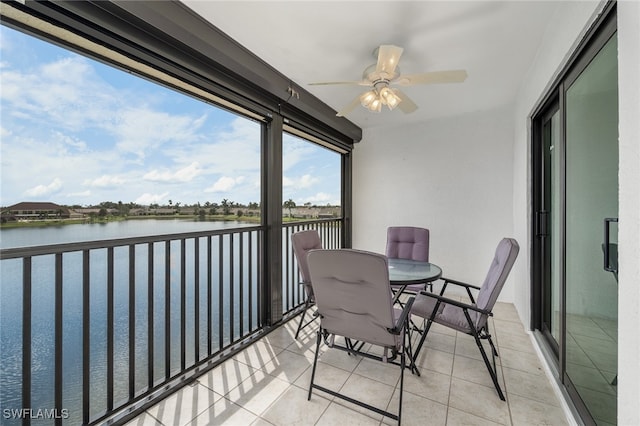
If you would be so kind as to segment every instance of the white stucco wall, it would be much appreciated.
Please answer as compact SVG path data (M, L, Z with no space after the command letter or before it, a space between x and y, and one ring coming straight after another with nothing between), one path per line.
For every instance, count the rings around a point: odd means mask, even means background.
M462 116L435 120L412 126L365 130L362 142L356 145L354 153L354 213L353 247L384 253L387 227L394 225L420 226L430 229L430 260L442 267L446 276L480 284L484 279L497 244L501 238L513 236L512 195L512 142L513 128L510 119L510 107ZM513 284L508 282L501 295L501 300L513 300Z

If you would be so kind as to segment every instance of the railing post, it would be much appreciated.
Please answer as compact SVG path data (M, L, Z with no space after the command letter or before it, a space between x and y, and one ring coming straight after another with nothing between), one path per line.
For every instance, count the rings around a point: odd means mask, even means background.
M270 121L263 127L264 131L262 139L262 189L262 224L266 227L264 246L264 278L263 282L264 290L263 313L266 324L270 325L276 323L282 319L283 312L282 299L282 206L283 202L282 191L282 156L283 150L282 141L283 117L275 113Z
M22 406L25 408L31 408L31 374L32 352L32 333L31 318L32 296L32 257L25 257L23 260L23 285L22 336ZM23 416L23 426L28 426L31 424L29 416Z

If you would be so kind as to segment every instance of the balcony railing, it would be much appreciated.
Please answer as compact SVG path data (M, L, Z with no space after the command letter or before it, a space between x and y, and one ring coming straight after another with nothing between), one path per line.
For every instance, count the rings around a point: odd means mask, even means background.
M265 326L262 309L265 289L263 283L264 229L261 225L230 229L0 250L2 277L0 293L9 312L4 312L0 340L2 344L2 377L0 398L4 409L14 410L3 421L28 424L33 416L49 418L54 424L97 424L113 418L122 418L183 385L190 379L213 367L249 343ZM305 297L298 283L298 271L290 243L290 234L305 229L318 229L325 247L341 247L341 219L289 223L283 226L283 310L286 319L296 314Z

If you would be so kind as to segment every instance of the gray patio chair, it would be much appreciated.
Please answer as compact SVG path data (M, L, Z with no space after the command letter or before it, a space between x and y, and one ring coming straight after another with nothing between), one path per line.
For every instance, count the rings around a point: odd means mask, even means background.
M395 258L415 260L425 262L429 262L429 230L424 228L407 226L392 226L387 228L387 238L385 254L390 258ZM405 291L416 293L425 289L425 284L414 284L406 286ZM392 288L397 287L392 284Z
M310 250L322 248L322 243L319 235L316 230L307 230L292 234L291 239L294 252L298 265L299 274L301 279L300 283L304 288L306 296L302 313L300 315L300 319L295 336L296 340L301 330L314 322L317 318L317 314L313 313L310 319L305 323L305 319L307 312L314 304L314 295L310 280L309 269L307 261L307 255Z
M389 283L387 257L379 254L350 249L339 250L315 250L308 252L308 262L317 310L320 316L320 322L308 395L309 401L314 388L396 420L400 423L401 415L404 375L407 354L412 372L420 374L413 363L408 332L408 317L414 298L408 299L403 310L393 308L393 298ZM356 355L400 366L399 406L397 415L359 400L352 396L345 395L314 383L320 346L323 340L329 347L345 351L352 355ZM353 341L371 344L382 348L383 355L379 356L359 351ZM336 336L345 337L346 345L342 346L336 343Z
M416 361L433 321L466 334L473 336L501 400L506 400L498 382L495 358L498 354L489 332L488 317L493 315L492 310L519 252L519 246L516 240L509 238L504 238L499 243L484 283L479 287L450 279L442 278L444 285L439 295L425 292L420 292L416 297L411 313L421 317L427 321L419 343L414 355ZM448 284L464 287L472 303L464 303L443 296ZM492 349L493 365L490 363L481 341L487 339ZM476 301L472 294L471 289L479 290Z

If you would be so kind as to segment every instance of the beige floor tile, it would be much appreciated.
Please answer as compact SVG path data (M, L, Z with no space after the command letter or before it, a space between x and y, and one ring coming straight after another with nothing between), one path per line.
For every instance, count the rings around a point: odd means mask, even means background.
M148 413L166 425L184 425L188 423L210 407L218 400L223 397L197 382L195 384L186 386L182 388L170 396L148 410Z
M349 354L343 351L336 349L329 348L325 346L321 349L321 353L319 356L319 362L328 364L342 369L351 372L355 369L362 359L362 357L360 356L349 355Z
M501 424L474 415L454 408L449 407L447 414L447 419L446 426L496 426Z
M342 369L333 366L328 364L318 363L316 370L314 381L317 384L332 390L339 391L347 380L351 373ZM312 365L295 381L295 385L305 390L308 390L310 383L312 371Z
M545 374L539 359L535 353L526 353L506 348L502 348L499 352L501 360L501 366L516 369L534 374L544 375Z
M525 372L504 367L502 370L504 375L506 392L508 396L513 394L547 404L557 406L559 405L559 401L546 375L538 375Z
M533 345L531 338L529 334L516 334L504 333L494 339L494 344L496 344L498 349L503 348L507 348L515 350L522 352L535 353Z
M493 325L491 328L491 333L496 334L499 338L502 334L506 333L511 334L527 334L523 326L520 322L506 321L497 318L493 318Z
M307 397L307 392L302 389L295 386L291 386L262 414L262 418L275 425L314 425L330 404L329 400L319 395L314 395L308 402Z
M439 333L435 331L430 330L426 338L424 343L424 347L426 347L450 353L453 353L455 349L455 342L456 340L455 335ZM419 340L418 333L414 333L415 337L416 336L412 342L414 348L416 347Z
M313 360L301 355L286 350L276 355L273 359L266 364L261 370L268 374L293 384L306 370L312 366Z
M568 424L565 415L561 408L529 399L521 397L517 395L509 395L509 401L511 414L514 426L546 425L563 426Z
M423 347L420 352L416 362L419 368L423 368L450 375L452 370L454 354L437 350L427 347Z
M198 381L203 385L221 395L225 395L256 371L254 368L235 360L229 360L199 378Z
M356 374L352 374L340 391L340 393L370 405L384 410L388 405L394 391L394 386L390 386L385 384ZM366 415L373 415L376 414L364 408L336 398L334 401Z
M489 372L484 362L479 360L469 358L462 356L455 356L452 375L454 377L469 381L489 387L494 387L493 381ZM504 391L504 381L502 375L502 370L498 364L497 369L498 382Z
M403 424L493 426L497 425L564 424L564 415L527 334L523 328L512 305L497 303L496 318L489 321L500 356L498 360L499 376L509 402L500 401L473 338L437 324L433 327L417 361L421 377L404 370ZM195 384L172 395L134 420L131 425L184 425L193 420L193 424L276 426L283 425L367 425L396 424L392 420L314 389L310 402L306 400L310 380L316 341L315 326L305 329L298 340L293 339L298 318L288 322L227 362L202 376ZM400 368L323 346L320 350L315 383L394 413L397 411ZM595 364L611 369L615 367L608 352L597 346L591 353L586 353L581 346L590 347L605 340L586 336L570 337L569 360L583 360L586 364L573 371L577 381L590 387L581 389L602 425L616 422L608 398L615 403L615 388L608 384L615 375L614 371L601 371L599 384L612 392L608 394L592 390L596 385L581 381L579 372L594 372ZM616 324L592 322L587 327L611 328ZM377 348L366 345L363 349L378 354ZM420 336L414 332L414 342ZM487 343L487 355L491 357Z
M316 336L314 333L313 338L307 339L302 339L301 337L297 340L292 340L290 345L286 349L287 351L299 354L313 360L314 356L316 347Z
M225 424L230 425L246 425L250 424L258 419L256 415L250 412L239 405L233 403L225 398L221 398L208 409L202 413L191 422L188 426L221 425Z
M162 426L162 423L150 414L145 412L140 415L129 422L124 425L126 426Z
M455 354L478 360L483 360L481 353L476 343L474 338L472 336L464 335L460 333L457 338L456 345ZM492 353L491 347L489 343L486 339L482 339L481 342L486 353L488 358L492 361ZM496 357L496 364L500 365L501 361L500 357Z
M502 424L509 424L509 414L507 402L501 400L497 394L495 388L481 385L453 377L452 380L449 406L474 415Z
M284 349L270 344L262 340L260 340L234 356L233 359L256 368L261 368L267 363L276 355L284 350Z
M267 374L260 370L244 381L227 395L228 399L241 406L254 414L259 416L283 393L287 390L290 384L287 382Z
M520 318L516 310L514 305L512 303L498 302L494 306L493 310L494 316L498 318L503 321L517 322L520 323Z
M444 404L448 404L451 376L422 368L420 376L405 373L404 380L404 391Z
M364 358L358 365L354 371L354 373L386 384L392 386L396 386L400 378L400 367L396 365L370 359Z
M316 424L316 426L343 426L347 425L352 426L378 426L380 423L380 419L373 418L363 414L354 411L336 402L332 402L320 418Z
M415 425L420 426L428 425L431 426L443 426L446 424L447 406L405 391L403 394L403 398L401 418L401 424L407 426ZM396 414L398 410L399 395L399 391L396 389L387 409L390 412ZM391 418L385 417L382 424L391 425L395 425L398 423Z

